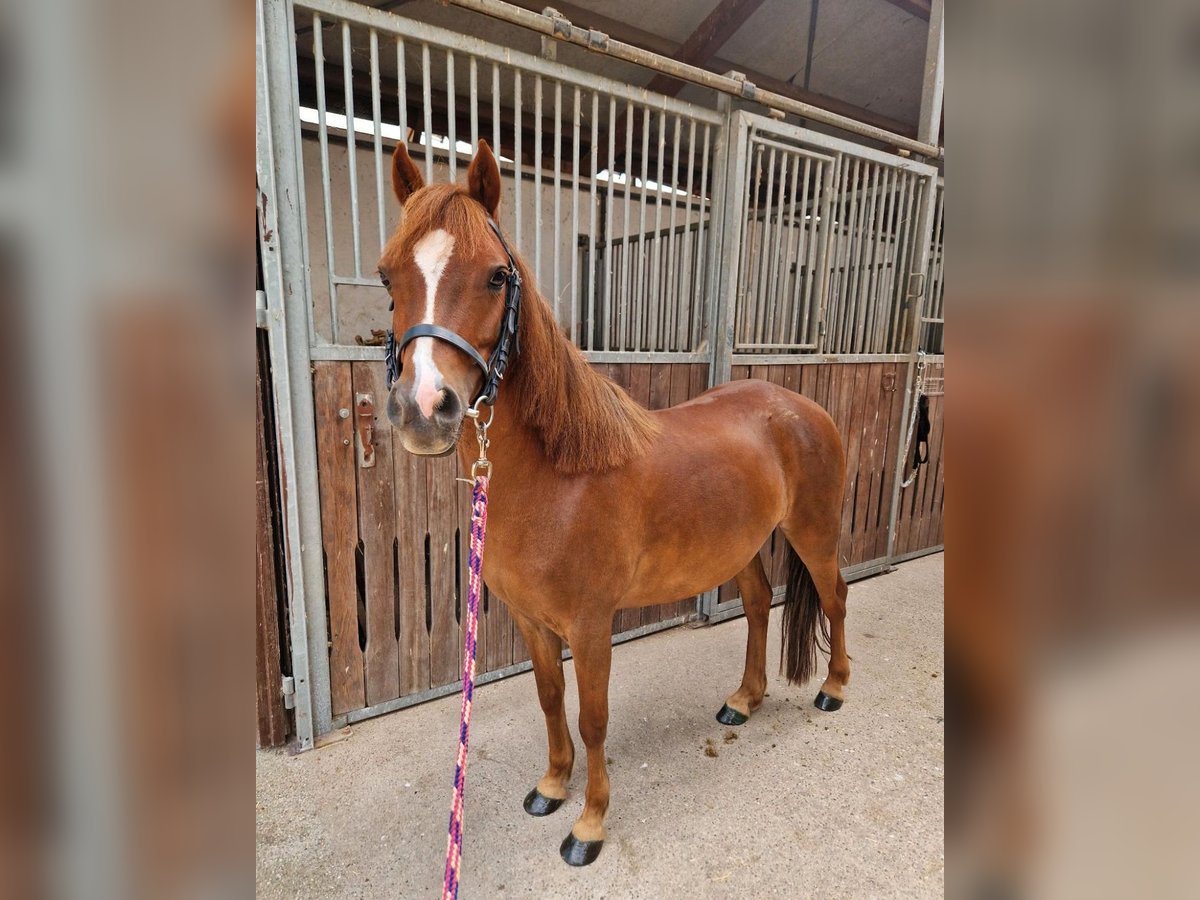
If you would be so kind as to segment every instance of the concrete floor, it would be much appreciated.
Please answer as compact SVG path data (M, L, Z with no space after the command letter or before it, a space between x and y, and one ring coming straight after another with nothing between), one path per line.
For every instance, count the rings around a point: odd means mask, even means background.
M619 646L614 652L608 744L612 794L606 847L591 868L573 869L561 862L557 847L581 808L586 769L577 762L571 797L556 814L537 820L523 813L520 801L545 768L544 729L532 675L525 674L478 689L472 721L461 898L500 897L930 897L943 895L943 560L940 554L902 564L896 572L851 585L847 634L854 669L845 707L823 714L810 705L821 678L801 688L787 686L771 666L767 700L750 722L734 731L715 722L714 714L739 683L747 629L742 618L708 628L680 628ZM270 898L431 897L440 891L460 699L455 695L354 726L349 739L297 757L276 750L257 753L257 895ZM779 659L779 610L771 616L769 659ZM567 663L568 714L576 719L572 666ZM718 756L704 754L710 739Z

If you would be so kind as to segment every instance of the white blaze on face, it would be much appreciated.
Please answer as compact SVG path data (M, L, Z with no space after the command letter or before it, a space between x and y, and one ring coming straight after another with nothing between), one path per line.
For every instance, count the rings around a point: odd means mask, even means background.
M414 249L415 261L425 280L426 290L425 314L422 323L432 324L434 320L434 308L438 285L453 251L455 238L442 228L429 233L419 240ZM415 398L423 416L430 417L441 390L442 377L433 360L434 339L430 337L420 337L416 340L412 363L415 368Z

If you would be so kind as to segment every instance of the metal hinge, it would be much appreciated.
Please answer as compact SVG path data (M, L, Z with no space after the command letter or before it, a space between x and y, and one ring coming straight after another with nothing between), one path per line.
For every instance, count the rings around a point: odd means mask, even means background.
M283 676L282 679L281 691L286 709L295 709L295 685L293 676Z

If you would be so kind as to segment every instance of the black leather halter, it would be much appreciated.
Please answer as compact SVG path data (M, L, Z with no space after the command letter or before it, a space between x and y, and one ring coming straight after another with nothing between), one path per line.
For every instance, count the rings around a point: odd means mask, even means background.
M505 305L501 320L497 341L489 360L485 360L479 350L458 334L444 327L429 323L418 324L405 331L397 343L393 329L388 329L385 342L386 358L386 383L389 390L400 375L400 357L405 346L417 337L429 337L445 341L463 352L483 371L484 379L480 392L472 404L476 409L480 403L492 406L495 401L497 391L512 354L519 353L519 337L518 332L522 283L514 258L496 223L489 218L488 223L498 238L508 260L505 291Z

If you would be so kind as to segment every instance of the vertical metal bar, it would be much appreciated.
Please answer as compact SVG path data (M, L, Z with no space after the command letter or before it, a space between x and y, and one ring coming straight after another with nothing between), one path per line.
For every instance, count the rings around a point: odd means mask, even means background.
M325 64L322 23L319 15L313 14L314 56L318 111L318 134L320 151L328 291L330 318L330 341L337 344L337 287L335 281L335 256L332 221L331 180L324 70Z
M803 343L807 340L798 334L806 320L801 313L800 304L803 283L809 274L803 262L804 251L808 242L805 215L807 204L807 193L808 175L812 160L807 155L797 154L789 186L788 223L788 239L784 253L785 277L783 288L785 299L788 293L786 276L790 273L790 267L795 266L795 276L792 281L791 300L788 304L788 313L786 329L783 336L785 342ZM803 159L804 180L800 181L801 159ZM796 225L797 204L799 204L799 226ZM796 193L799 185L800 193Z
M430 50L428 44L422 43L422 74L424 125L423 140L425 151L425 177L426 183L431 183L433 179L432 118L430 63Z
M372 28L369 33L370 45L370 72L372 96L372 108L374 135L376 194L379 246L381 251L387 240L385 216L383 170L381 106L378 49L378 36L376 30Z
M793 154L781 151L777 199L774 207L775 217L775 237L768 283L768 297L770 303L768 321L767 336L769 343L783 343L787 339L783 331L781 318L786 312L779 298L779 271L783 249L782 240L784 232L783 215L786 195L785 191L789 160Z
M457 168L456 114L455 110L456 94L455 59L452 51L446 49L447 91L447 126L449 179L452 183L456 180Z
M492 110L493 148L499 164L499 160L502 154L501 141L500 76L500 68L498 64L492 64Z
M569 335L572 342L577 342L578 321L581 308L582 293L579 288L578 213L580 166L581 112L581 91L577 85L574 89L574 96L572 128L572 205L570 242L569 246L571 255L571 308L569 326Z
M901 223L897 238L897 268L895 293L892 300L893 306L892 325L889 350L899 353L902 345L902 319L911 255L911 247L912 223L917 176L910 172L906 173Z
M595 258L598 244L596 221L597 213L597 183L599 144L598 126L599 112L599 95L592 91L590 190L589 215L588 291L588 305L586 323L586 348L595 349L595 318L596 296Z
M931 0L921 102L920 107L917 140L936 146L940 129L944 86L944 0Z
M553 307L556 321L562 324L560 301L562 290L560 278L560 263L562 236L561 231L561 134L562 114L561 110L562 92L562 85L560 81L555 81L554 104L554 173L553 177L554 199L553 246Z
M842 276L843 288L841 292L838 327L837 352L848 352L848 341L849 335L848 320L853 316L853 306L855 299L853 293L856 282L854 274L857 246L857 237L858 211L861 204L860 180L863 175L863 166L860 159L854 156L850 161L848 180L848 216L846 224L846 255Z
M701 308L703 313L697 317L692 337L692 347L697 349L707 327L713 322L711 312L715 305L718 288L716 278L705 274L702 280L702 260L708 260L711 271L715 273L719 264L719 252L707 253L706 219L712 216L717 200L721 198L714 184L709 183L709 161L711 126L705 124L704 129L704 139L702 151L699 199L700 203L696 242L695 278L696 290L700 291L704 299ZM723 157L726 141L722 139L718 153ZM722 179L725 171L719 167L714 169L714 175L719 171ZM729 130L729 120L727 116L723 129Z
M356 149L353 98L353 74L351 56L350 27L348 23L343 23L342 28L343 60L343 74L345 91L347 160L350 191L352 235L354 258L354 275L361 278L361 245L356 162ZM337 339L335 322L335 344Z
M813 168L811 159L806 159L801 193L803 205L802 236L805 242L803 260L797 252L797 267L804 270L803 301L798 330L801 342L814 343L816 338L812 313L814 296L818 296L818 305L821 283L825 275L815 267L820 237L832 230L832 222L822 214L820 201L823 195L822 189L827 173L832 170L832 164L819 160ZM810 174L811 178L813 201L809 200Z
M677 339L677 325L679 314L677 291L678 287L676 275L676 242L675 230L678 196L677 192L680 142L682 123L680 114L675 114L671 177L669 186L671 205L667 242L667 272L665 297L667 326L664 338L664 349L669 350L677 349L679 345Z
M732 112L730 99L723 97L718 100L726 119L724 142L726 146L726 169L721 195L714 193L714 201L719 197L722 218L719 251L721 259L719 285L713 285L717 292L712 324L713 359L710 375L710 385L726 383L730 377L731 354L734 344L734 312L739 305L738 295L742 288L739 276L739 258L742 254L742 235L746 218L746 184L748 147L744 114ZM709 257L716 256L717 252L710 252Z
M751 325L753 321L750 298L756 293L757 283L753 276L754 266L757 256L757 223L759 203L758 197L762 179L762 160L764 149L762 145L750 140L754 155L754 179L748 186L750 193L749 206L750 210L742 242L743 246L738 273L739 291L735 345L754 343Z
M689 119L688 151L684 214L684 227L682 243L683 251L680 268L680 291L681 299L679 349L690 351L695 347L691 337L693 333L697 307L695 292L696 288L692 276L692 258L695 254L693 246L692 213L695 153L696 149L696 119ZM682 306L686 302L686 316ZM699 208L703 211L702 201Z
M886 352L887 344L887 331L891 309L891 298L893 293L895 278L895 233L897 225L898 197L903 178L903 172L899 169L894 169L888 191L887 204L881 235L884 245L884 252L880 264L880 283L878 291L878 314L873 339L873 346L877 348L877 352Z
M399 125L400 133L399 140L407 144L408 140L407 101L406 66L406 54L404 40L401 36L396 39L397 57L397 84L399 111Z
M521 112L522 100L521 69L514 69L514 204L515 226L515 242L518 247L522 246L522 212L521 193L522 171L522 143Z
M884 352L883 331L889 309L892 243L891 239L894 222L894 216L896 185L900 174L899 170L889 166L881 222L877 235L877 240L882 249L878 262L877 282L874 293L876 298L873 308L873 313L870 343L868 352Z
M469 59L469 95L470 117L470 142L472 157L478 148L479 136L479 125L478 118L479 99L477 65L477 58L472 55Z
M650 340L651 330L648 320L651 308L651 300L653 292L649 279L648 253L649 243L646 232L646 212L649 201L648 193L649 140L651 112L646 105L641 108L642 118L642 155L639 215L639 227L637 259L637 281L639 297L637 324L638 331L636 348L640 350L651 350Z
M614 313L612 301L611 279L613 266L612 221L612 213L615 172L615 149L616 101L615 97L609 97L608 129L608 185L605 222L604 306L603 327L603 350L613 350L611 335Z
M875 202L877 198L881 166L873 163L868 170L869 188L864 190L862 219L860 225L859 269L858 276L858 305L853 325L852 344L853 352L861 352L869 307L872 301L870 294L870 249L867 242L872 239L875 225Z
M533 190L534 214L535 278L540 285L543 281L542 276L542 149L543 89L541 75L536 75L534 86L534 112L533 117L534 139L534 167Z
M666 107L660 110L657 137L657 164L656 187L657 198L655 210L654 229L654 240L652 260L653 275L652 282L656 303L654 315L652 319L653 329L650 350L664 350L662 343L663 319L665 299L661 283L662 241L660 234L663 199L664 158L666 150Z
M632 156L634 105L632 101L628 101L625 114L626 138L625 142L624 173L623 226L622 264L620 290L620 303L623 314L620 318L618 333L619 349L632 350L637 348L630 345L630 330L635 313L631 302L630 287L630 279L633 266L633 246L630 239L630 227L631 205L633 193L633 180L630 174Z
M290 3L261 0L256 5L256 40L260 61L256 69L256 100L260 115L256 127L256 163L258 187L263 195L263 277L268 300L268 321L277 435L282 477L286 480L282 523L287 551L284 555L289 610L291 667L295 683L295 729L300 749L312 749L315 736L330 731L331 719L323 563L310 367L309 320L311 306L299 119L295 87L297 82L293 11ZM320 18L314 16L314 41L321 31Z
M777 149L773 146L769 149L767 168L767 188L764 197L763 214L760 235L758 262L756 275L757 293L754 322L753 342L767 342L764 330L767 317L768 297L768 279L770 267L770 244L772 233L771 218Z
M834 165L830 167L830 177L828 229L827 235L828 249L826 264L830 271L824 274L826 287L821 298L820 316L821 352L834 352L835 344L834 335L837 322L837 312L842 285L839 269L843 252L843 227L846 223L843 211L846 200L846 189L850 159L840 152L836 156Z

